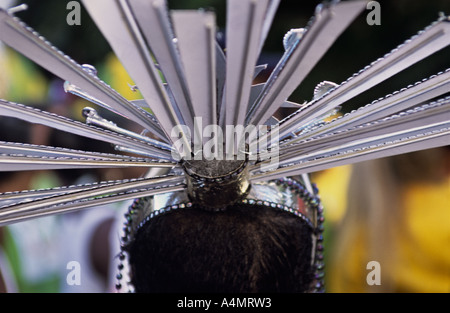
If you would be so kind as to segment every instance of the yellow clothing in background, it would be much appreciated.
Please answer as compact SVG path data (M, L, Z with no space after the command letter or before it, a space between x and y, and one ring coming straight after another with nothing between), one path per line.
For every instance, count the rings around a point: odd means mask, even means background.
M25 58L21 55L4 46L0 45L0 98L6 99L13 102L28 104L30 103L39 104L46 100L48 88L48 83L45 77L37 70L37 66L31 61Z
M396 285L399 291L414 292L450 292L450 176L441 184L428 184L424 183L411 185L406 188L402 200L402 204L405 211L405 224L408 234L398 234L397 240L400 251L395 268Z
M345 207L348 202L348 187L350 168L342 167L325 171L319 175L314 180L318 185L325 210L325 216L328 220L330 246L325 249L334 251L327 257L327 284L325 289L329 292L450 292L450 176L445 180L439 183L433 182L416 182L403 185L399 197L399 208L392 207L388 209L397 210L398 215L393 211L392 218L397 218L401 223L396 220L392 224L380 222L381 227L375 230L375 234L385 234L389 231L389 242L377 242L382 249L378 255L369 245L370 231L374 230L369 221L354 219L351 227L343 230L337 227L340 220L347 212ZM366 268L369 261L376 261L380 262L381 280L381 285L369 285L366 279L371 270ZM344 243L339 241L339 231L348 231L352 232L346 237L349 241ZM392 229L386 229L392 225Z

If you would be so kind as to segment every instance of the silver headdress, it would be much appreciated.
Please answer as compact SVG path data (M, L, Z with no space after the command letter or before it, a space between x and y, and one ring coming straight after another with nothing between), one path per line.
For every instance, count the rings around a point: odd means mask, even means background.
M164 0L85 0L83 4L136 84L144 99L130 102L101 80L91 66L78 64L49 43L7 10L0 10L0 40L65 81L66 91L84 98L100 107L130 120L147 131L139 134L122 128L100 116L95 109L85 108L86 124L21 104L0 100L0 115L46 125L59 130L113 144L118 150L129 154L110 154L0 141L0 171L13 171L52 169L147 167L150 171L147 177L133 179L0 194L0 226L42 216L72 211L124 200L137 199L128 211L123 243L130 241L140 227L153 218L195 205L214 211L222 211L235 204L264 207L288 212L302 219L313 231L312 263L317 271L313 291L323 291L322 229L323 210L315 187L309 182L308 173L346 164L446 145L450 142L450 98L440 98L450 90L450 70L445 70L328 122L323 119L357 96L450 44L450 19L444 16L419 33L340 84L325 82L318 85L310 102L299 104L287 100L341 34L366 7L366 1L333 2L317 6L314 16L305 28L292 30L283 38L285 52L265 83L253 85L254 76L263 68L257 62L280 0L228 0L227 5L226 52L216 42L215 14L209 11L168 11ZM279 121L273 116L280 107L296 108L296 112ZM227 126L242 126L248 136L225 130ZM208 126L214 126L206 140L202 136Z

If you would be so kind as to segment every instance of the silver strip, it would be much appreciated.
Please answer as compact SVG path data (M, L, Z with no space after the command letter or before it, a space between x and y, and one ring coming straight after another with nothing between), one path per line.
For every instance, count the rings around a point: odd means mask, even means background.
M169 162L153 161L145 159L132 158L126 159L86 159L71 157L49 157L24 155L4 154L0 154L0 171L14 171L62 169L102 168L137 167L173 167L177 165L177 163Z
M227 2L226 44L227 48L226 80L225 95L225 125L244 125L245 116L247 109L254 72L261 46L262 27L265 19L269 1L267 0L256 1L252 0L231 0ZM236 147L227 143L227 151L228 155L232 155ZM230 142L232 138L226 138L226 142Z
M9 142L0 141L0 154L13 154L30 155L38 157L65 157L84 158L110 160L130 160L129 156L113 154L93 152L88 151L76 150L65 148L60 148L49 146L38 145Z
M250 178L251 181L261 181L274 179L288 176L299 175L303 173L310 173L327 169L333 167L355 163L369 160L427 149L448 145L450 141L450 128L444 128L438 131L414 135L409 137L405 137L397 138L392 141L373 145L369 142L364 146L359 146L356 150L351 147L346 151L342 149L334 154L330 153L314 157L313 159L306 160L291 163L270 172L262 172L255 168Z
M105 193L99 195L99 197L89 199L77 197L76 193L68 195L57 196L53 198L37 200L30 203L15 205L0 209L0 226L3 226L33 218L76 211L81 209L90 208L101 205L104 205L121 201L131 200L137 198L150 196L162 193L173 192L185 189L184 183L175 182L171 183L166 182L161 184L148 185L139 189L132 189L128 191L119 191L117 187L115 193L109 195ZM85 190L79 193L86 193ZM92 192L90 194L96 194Z
M314 120L319 116L342 104L372 87L450 44L450 22L448 17L442 17L436 22L432 24L423 31L419 33L381 58L378 59L320 98L311 102L305 107L292 114L280 122L279 129L279 134L281 137L297 129L300 124L305 124Z
M331 149L335 153L342 147L352 146L356 149L358 144L365 145L369 142L372 144L377 144L384 141L392 141L399 136L412 135L425 132L435 131L450 125L450 96L448 98L394 115L384 119L342 131L327 134L302 142L280 148L280 165L291 162L295 159L310 157L313 155L327 153L323 151Z
M75 85L102 102L106 103L125 116L152 132L163 140L166 140L166 136L162 131L159 125L155 124L145 111L135 106L124 98L118 93L96 76L85 70L73 60L54 47L42 37L18 19L8 14L3 10L0 9L0 40L33 61L57 76Z
M172 105L179 114L180 121L189 128L192 135L193 131L193 123L194 113L191 99L178 52L175 44L166 1L164 0L136 0L130 1L126 0L121 2L126 3L130 8L143 35L161 70L163 75L169 86L175 100ZM109 0L105 0L105 5L109 6ZM111 23L116 22L111 19ZM99 14L104 14L100 11Z
M128 137L134 138L141 141L146 142L154 146L168 151L172 151L172 146L151 138L136 133L120 127L116 124L111 121L109 121L100 116L95 109L89 107L85 107L82 112L86 119L86 123L90 125L98 126L116 133L118 133Z
M183 10L179 11L173 11L171 15L174 29L177 39L177 45L182 62L188 88L191 96L194 118L201 117L203 125L217 125L216 83L215 29L216 25L215 16L212 12ZM203 128L196 131L203 132Z
M16 118L32 123L42 124L53 128L74 134L110 143L117 145L121 145L145 151L150 154L155 158L171 159L171 153L158 147L152 145L148 143L106 130L96 127L84 124L80 122L72 120L68 118L27 106L7 101L0 99L0 115Z
M306 132L298 134L296 139L288 140L279 145L282 146L291 144L302 141L308 138L312 138L327 133L335 132L373 121L407 109L428 101L446 93L450 90L450 68L443 72L441 72L428 78L386 96L375 101L321 126Z
M362 11L365 7L366 1L346 1L348 2L333 3L329 7L317 6L316 13L313 22L307 30L284 54L269 78L264 89L258 98L252 106L245 120L245 124L259 125L263 125L265 121L269 119L286 99L290 96L338 37L348 26Z
M99 0L95 1L82 1L85 7L111 46L115 53L137 85L144 98L154 113L170 142L172 141L170 137L171 131L175 126L184 123L180 119L170 100L148 48L143 37L126 1L116 0ZM107 8L109 14L104 14Z

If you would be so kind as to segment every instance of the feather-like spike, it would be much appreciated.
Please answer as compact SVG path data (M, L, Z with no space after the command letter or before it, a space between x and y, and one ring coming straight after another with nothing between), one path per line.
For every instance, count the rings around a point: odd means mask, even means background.
M57 76L77 86L87 93L104 103L106 103L118 112L151 131L157 136L166 141L167 137L160 126L143 110L135 106L115 91L91 72L86 70L81 66L53 46L18 19L6 13L4 10L0 9L0 40L52 73Z
M347 101L421 60L442 49L450 44L450 22L448 18L442 17L436 22L432 24L420 33L396 48L382 58L375 61L369 66L363 69L322 97L310 103L307 107L300 110L281 121L279 131L280 137L295 130L300 123L309 123L319 116L337 106L343 105Z
M261 125L269 118L292 93L300 84L337 38L362 11L365 7L365 1L347 1L332 4L326 8L320 5L316 11L316 14L312 23L302 35L297 37L297 41L291 44L273 71L259 97L252 106L246 118L246 124Z
M177 46L179 50L189 92L191 96L193 109L195 118L202 117L202 125L217 125L217 105L216 82L216 50L215 31L216 25L214 13L203 11L175 11L171 14L177 41ZM195 129L195 132L203 133L203 129Z

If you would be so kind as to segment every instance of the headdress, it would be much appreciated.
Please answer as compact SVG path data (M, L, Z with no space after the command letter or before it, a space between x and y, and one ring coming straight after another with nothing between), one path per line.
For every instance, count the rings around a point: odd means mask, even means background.
M224 50L216 41L215 14L210 11L168 11L164 0L85 0L83 4L136 84L144 99L135 101L127 100L100 79L92 66L78 64L51 45L7 10L0 10L0 40L64 80L66 91L78 95L111 112L127 118L144 129L143 133L131 132L102 117L95 109L85 108L86 124L20 104L0 100L0 114L52 127L70 133L114 144L117 150L139 156L92 152L0 141L0 169L5 171L78 168L149 167L148 177L48 189L1 194L0 224L7 224L35 217L64 212L125 200L136 199L126 217L124 243L132 240L136 231L155 217L195 206L221 211L238 204L271 208L295 215L312 229L314 245L312 262L316 270L316 290L322 290L322 209L317 192L309 183L308 173L341 165L446 145L450 137L448 114L450 98L441 98L449 90L450 71L446 70L386 96L331 121L324 120L350 100L450 44L450 18L443 16L419 33L340 84L324 82L316 87L311 101L300 105L287 100L349 24L366 8L366 1L331 2L318 5L314 16L304 28L289 31L283 39L285 51L265 83L252 85L253 78L266 67L256 64L280 0L228 0L227 5L227 23ZM295 112L279 121L273 116L280 107L296 108Z

